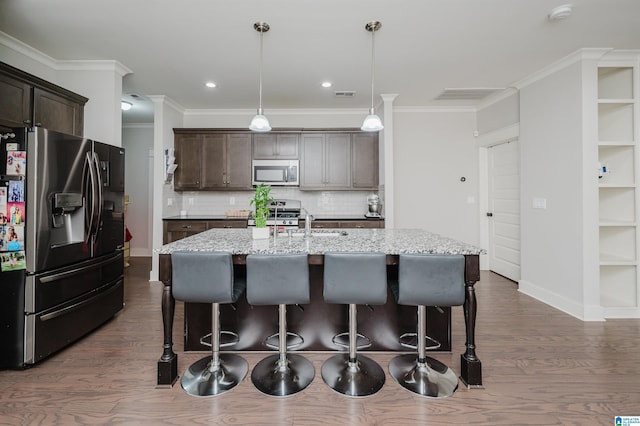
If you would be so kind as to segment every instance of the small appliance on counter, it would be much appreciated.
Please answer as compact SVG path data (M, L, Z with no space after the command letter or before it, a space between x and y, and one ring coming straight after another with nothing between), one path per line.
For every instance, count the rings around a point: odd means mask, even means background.
M271 227L276 226L280 229L297 229L299 226L299 220L301 209L301 200L283 199L274 199L269 206L270 215L267 219L267 226ZM255 220L252 218L248 218L248 227L255 226Z
M382 206L380 202L379 196L376 194L372 194L367 197L368 210L364 217L371 218L381 218Z

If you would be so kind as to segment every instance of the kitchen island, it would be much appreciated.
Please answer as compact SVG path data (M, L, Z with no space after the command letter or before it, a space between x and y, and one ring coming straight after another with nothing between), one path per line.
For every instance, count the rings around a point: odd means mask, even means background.
M239 273L243 273L247 255L259 253L264 254L306 253L309 259L311 286L311 303L301 312L294 308L290 309L291 318L288 322L292 331L300 333L306 341L300 350L337 350L330 342L333 334L347 330L346 311L342 305L325 304L322 299L322 265L324 252L381 252L387 254L388 274L392 278L396 275L399 255L405 253L458 254L465 255L465 271L466 293L464 308L466 335L466 350L461 356L461 378L468 387L482 387L481 363L476 354L475 333L476 300L474 286L479 279L479 255L484 251L477 247L423 230L351 229L335 229L313 230L311 237L305 237L303 229L280 233L277 239L253 240L251 229L212 229L163 246L159 251L159 276L164 285L162 301L164 336L163 354L158 361L158 385L172 385L177 378L177 355L173 350L172 334L175 303L171 291L171 253L179 250L202 251L227 251L232 253L234 263ZM373 340L371 350L394 351L406 351L396 342L400 332L415 331L415 307L397 305L390 295L386 305L376 307L370 312L366 309L359 309L359 329ZM221 326L239 333L240 339L233 351L258 350L257 343L274 331L271 322L277 325L277 310L267 306L250 307L242 297L235 310L221 311ZM439 336L444 343L440 350L450 350L450 309L445 309L445 314L428 316L428 334ZM211 322L204 311L201 323L205 326ZM211 330L204 328L196 333L197 339ZM434 332L444 329L444 338ZM189 330L197 329L197 324L189 324ZM265 315L273 317L273 321L265 320ZM187 335L185 349L189 348Z

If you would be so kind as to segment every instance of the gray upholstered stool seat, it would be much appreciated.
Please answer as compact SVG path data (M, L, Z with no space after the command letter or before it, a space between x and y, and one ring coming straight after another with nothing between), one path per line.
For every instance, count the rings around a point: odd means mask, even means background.
M399 259L397 288L392 283L392 290L397 296L397 302L403 305L418 306L417 336L423 338L418 338L418 353L402 355L393 358L389 365L390 374L401 386L410 391L426 397L444 397L452 395L458 387L458 380L456 374L444 364L425 355L426 339L426 306L452 306L463 305L465 298L465 283L464 278L465 258L461 255L401 254Z
M223 393L232 388L242 381L248 372L248 363L240 356L233 354L219 354L220 344L219 303L234 303L246 289L246 281L234 278L234 271L231 254L226 252L202 252L178 251L171 254L172 269L172 293L175 299L187 302L212 303L212 331L211 340L212 354L197 361L189 367L182 377L181 382L182 388L189 394L195 396L213 396Z
M279 305L279 354L269 356L261 360L252 370L251 378L254 385L262 393L273 396L288 396L305 389L312 381L315 375L315 370L312 363L300 354L287 354L286 304L306 304L310 302L310 286L309 279L308 258L306 254L292 254L264 255L248 255L246 260L247 276L247 301L253 305Z
M349 353L335 355L324 362L322 368L322 377L326 384L334 390L345 395L355 397L362 397L371 395L379 391L384 384L385 374L382 368L372 359L357 353L357 304L380 305L386 303L387 295L386 254L382 253L324 253L324 299L326 303L349 304Z

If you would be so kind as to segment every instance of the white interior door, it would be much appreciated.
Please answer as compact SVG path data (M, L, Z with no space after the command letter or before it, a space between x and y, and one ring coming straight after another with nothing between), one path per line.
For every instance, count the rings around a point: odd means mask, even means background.
M518 140L508 142L493 146L488 149L488 177L489 181L488 202L489 209L487 213L489 221L489 254L490 270L517 282L520 278L520 204L519 161L519 145Z

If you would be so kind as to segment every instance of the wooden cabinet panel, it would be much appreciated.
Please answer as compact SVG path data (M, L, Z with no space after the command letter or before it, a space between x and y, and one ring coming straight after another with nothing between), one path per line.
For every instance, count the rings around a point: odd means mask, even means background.
M315 134L302 134L301 179L300 185L301 189L348 189L350 185L350 133L319 133Z
M239 219L227 219L229 220L224 220L208 221L208 229L221 228L248 228L248 223L246 219L241 220Z
M209 229L218 228L247 228L247 219L209 220L196 220L182 219L180 220L163 220L163 244L167 244L205 231Z
M351 155L350 134L334 134L330 133L326 135L324 160L325 164L325 187L329 189L345 189L350 187L351 183L351 176L350 161Z
M200 166L202 139L200 135L194 134L181 134L175 136L174 143L175 155L177 167L174 176L174 188L177 190L195 190L200 188Z
M83 132L83 106L77 103L56 94L41 89L36 87L33 92L33 121L35 126L43 127L47 129L74 135L81 135Z
M20 127L29 124L31 117L30 113L31 109L30 104L32 87L22 81L10 77L6 75L0 74L0 125L8 127Z
M300 188L318 188L324 186L324 142L325 138L323 134L303 134L302 139L301 173Z
M226 187L229 189L252 189L251 180L251 134L228 134L226 138Z
M226 180L225 167L226 169L225 153L226 135L222 134L204 134L200 135L201 141L202 155L197 168L201 177L202 182L198 189L224 189L226 186Z
M17 127L34 125L44 127L50 130L81 136L83 132L84 106L88 99L4 63L0 62L0 126L11 127Z
M352 139L352 187L355 189L372 189L377 190L379 185L379 167L378 134L364 133L362 134L353 134Z
M206 221L184 220L175 221L171 220L172 221L163 221L164 234L163 243L167 244L207 230L207 225Z
M270 133L268 134L253 134L253 159L298 159L299 134L283 133Z
M178 191L187 190L252 190L251 181L251 134L247 132L230 133L211 131L204 129L175 129L174 145L177 168L174 175L174 189Z
M339 228L347 229L360 228L384 228L384 220L339 220L323 219L319 219L312 222L312 228L322 228L326 229ZM304 228L305 224L305 220L300 220L299 227Z

